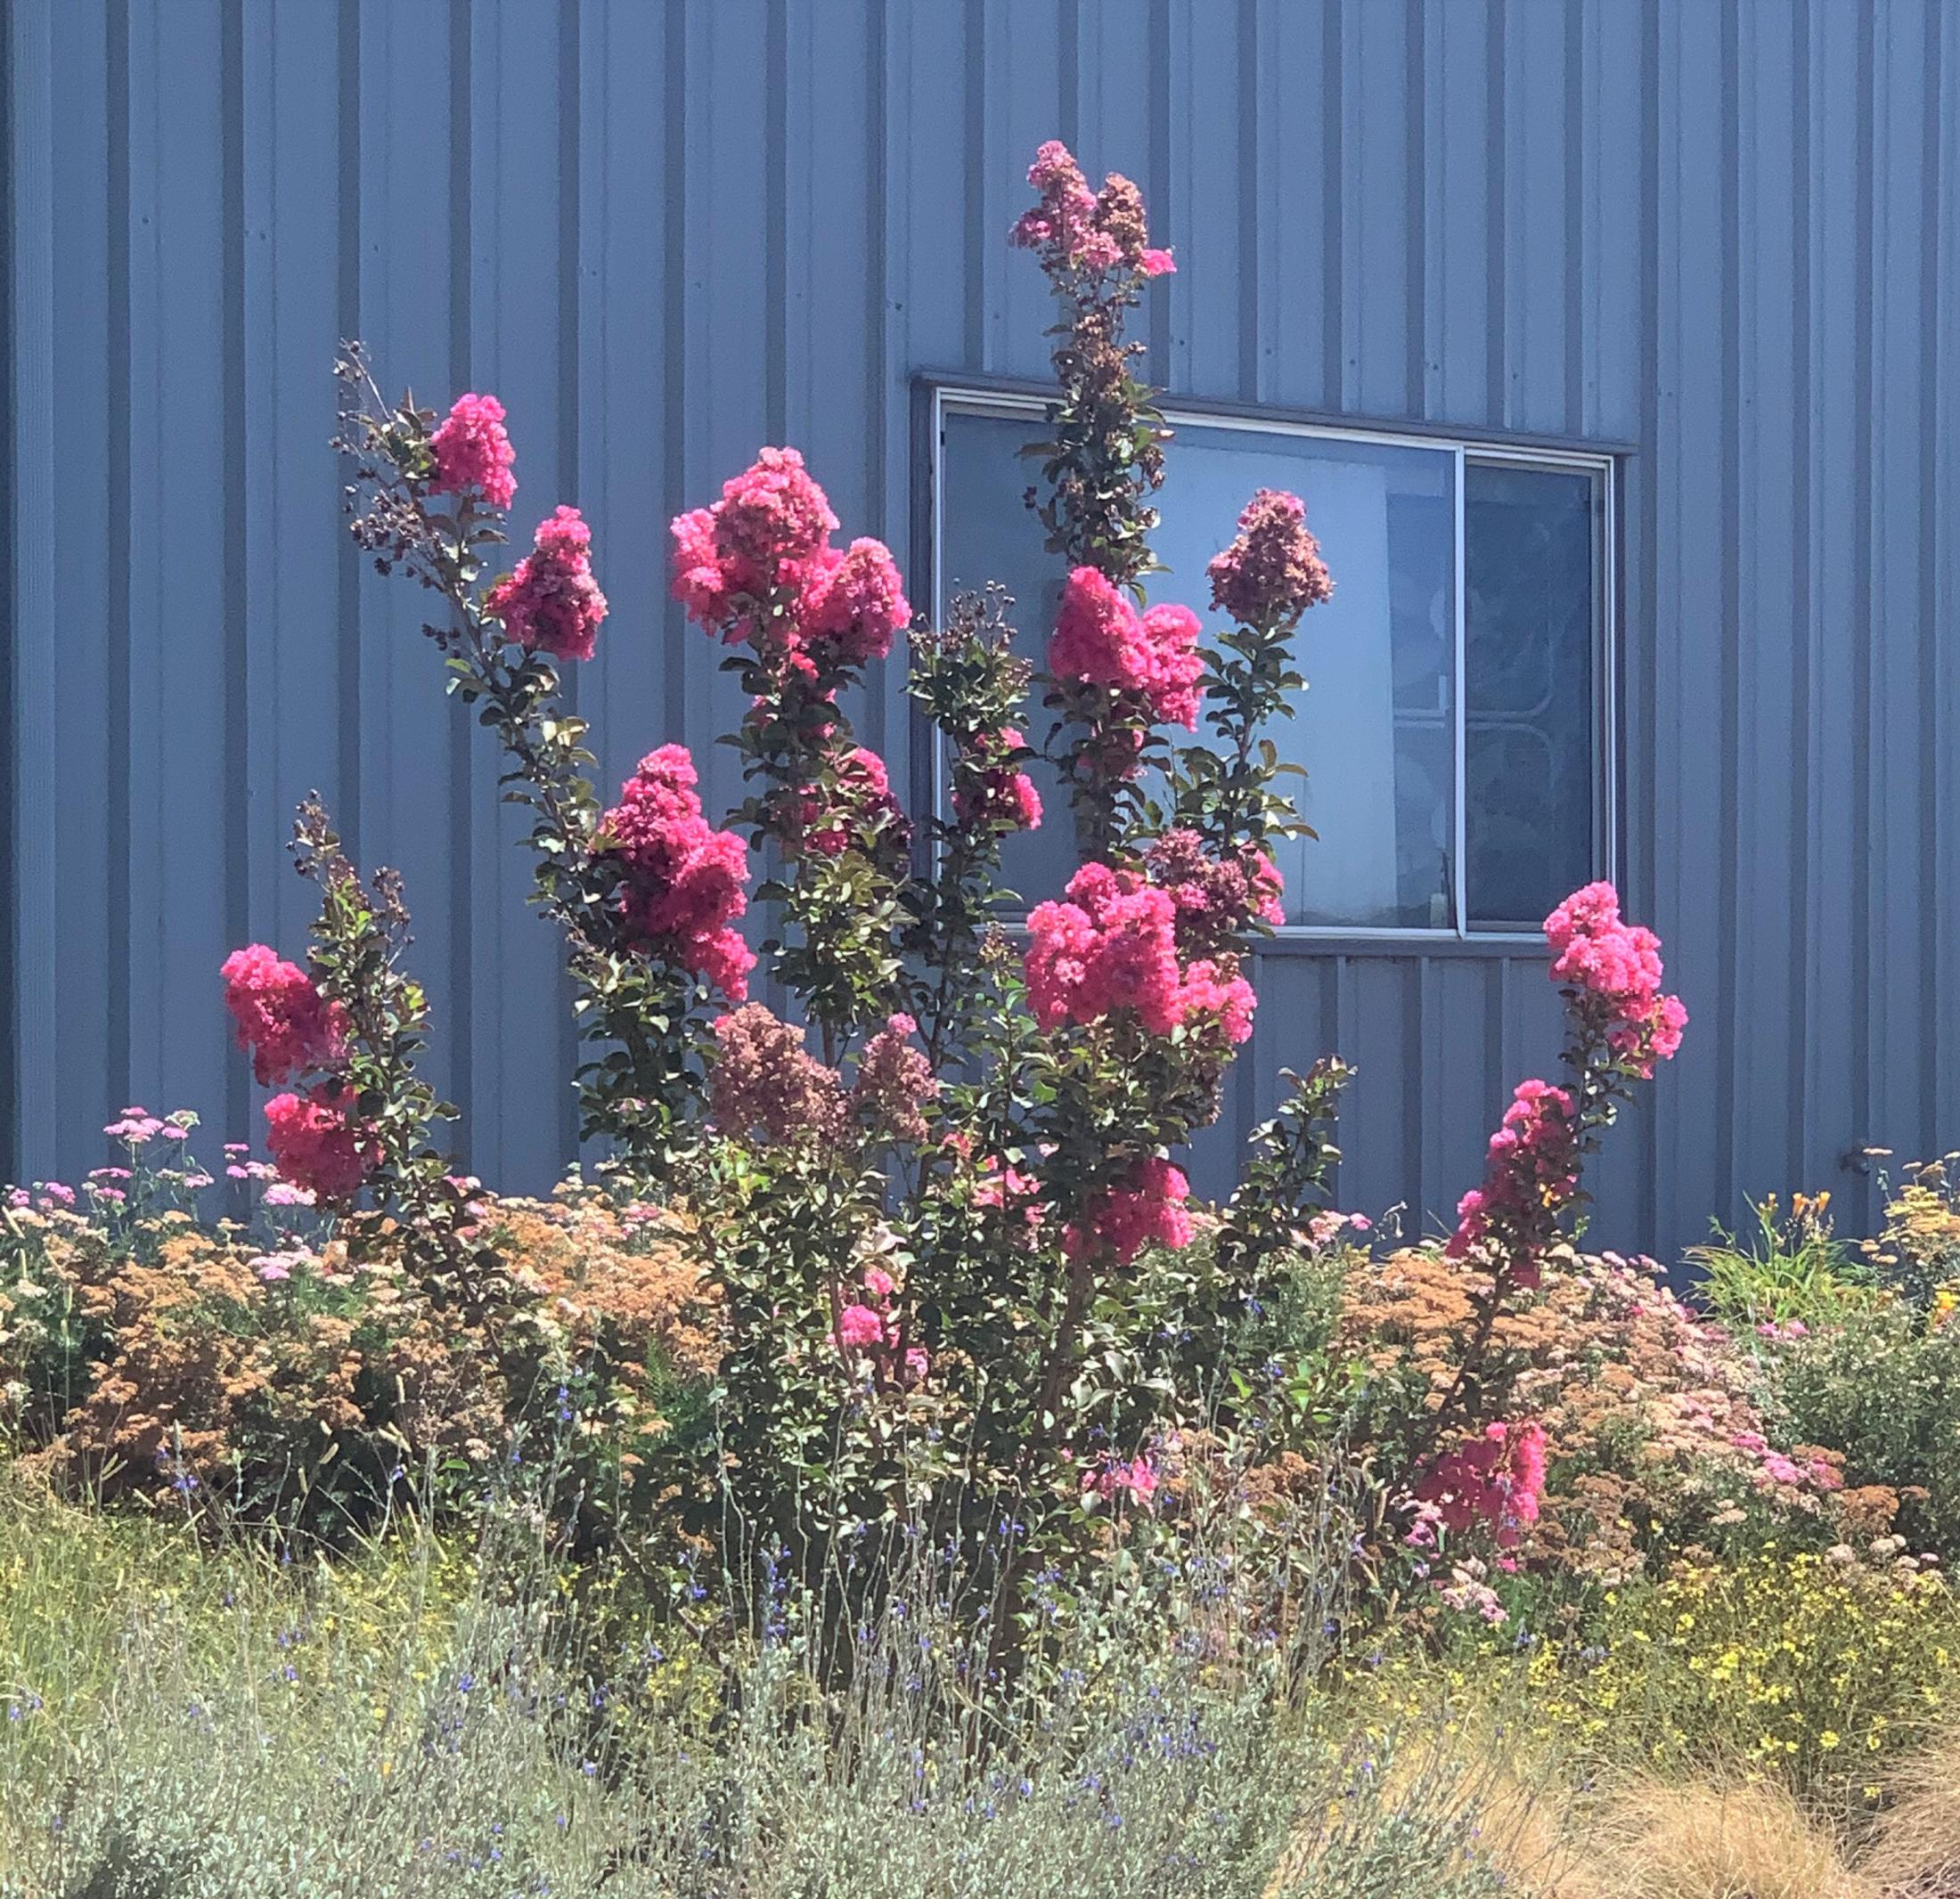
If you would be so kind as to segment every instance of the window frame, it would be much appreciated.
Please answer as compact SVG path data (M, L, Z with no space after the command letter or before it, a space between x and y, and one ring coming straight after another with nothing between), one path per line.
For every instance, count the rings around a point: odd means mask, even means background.
M1465 473L1470 464L1562 469L1591 474L1599 485L1595 529L1596 593L1593 654L1594 827L1592 876L1612 879L1620 863L1620 477L1628 445L1494 431L1476 432L1165 397L1158 405L1167 424L1439 451L1453 455L1455 527L1454 823L1455 916L1450 927L1285 924L1260 941L1257 952L1330 953L1349 943L1364 951L1499 955L1545 945L1543 930L1476 929L1469 925L1467 876L1467 695L1464 688L1468 623L1465 576ZM1040 419L1053 395L1033 385L972 376L933 375L917 379L927 455L927 492L919 529L925 541L935 623L944 623L943 496L947 418L954 414ZM936 731L929 746L931 808L945 816L945 761Z

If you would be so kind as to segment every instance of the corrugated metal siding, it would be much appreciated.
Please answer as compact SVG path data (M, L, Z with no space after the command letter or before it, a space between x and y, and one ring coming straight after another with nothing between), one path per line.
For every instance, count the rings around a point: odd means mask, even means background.
M496 762L439 690L412 591L361 572L336 521L330 353L342 333L365 337L387 378L429 397L494 387L513 411L526 514L576 500L594 521L614 620L578 688L614 780L656 742L695 744L713 798L732 799L729 686L662 595L662 524L771 439L804 447L850 529L903 541L914 499L910 380L920 369L1039 375L1047 306L1035 272L1002 244L1029 151L1049 134L1144 182L1182 265L1147 312L1152 373L1179 395L1635 443L1623 483L1624 878L1696 1015L1686 1050L1601 1171L1603 1236L1671 1249L1769 1187L1843 1184L1839 1155L1868 1139L1910 1154L1960 1140L1960 1007L1940 958L1960 925L1956 790L1956 232L1960 20L1952 0L14 0L7 12L6 566L11 1143L33 1175L91 1165L105 1108L192 1104L229 1136L250 1132L252 1094L216 1006L216 963L248 935L297 946L309 906L282 854L292 801L319 786L363 860L404 869L444 1028L436 1065L467 1107L472 1164L500 1183L542 1186L568 1147L570 1046L552 941L521 904L529 870L490 794ZM1439 1211L1466 1186L1510 1081L1549 1055L1556 1017L1539 962L1512 954L1308 954L1264 958L1262 1014L1227 1125L1241 1130L1272 1104L1275 1069L1335 1047L1361 1066L1343 1127L1345 1201ZM904 751L896 687L867 709L868 742Z

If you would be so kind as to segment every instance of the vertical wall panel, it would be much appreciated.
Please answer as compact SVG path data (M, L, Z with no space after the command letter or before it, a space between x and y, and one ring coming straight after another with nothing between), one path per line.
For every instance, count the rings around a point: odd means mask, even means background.
M112 917L125 901L127 849L110 816L110 793L127 744L110 667L127 605L126 521L118 507L127 470L127 405L120 397L127 249L124 30L106 19L61 23L62 60L54 61L53 8L20 11L15 30L16 136L25 141L41 111L39 145L23 143L17 172L16 388L17 443L15 572L20 594L8 643L16 663L15 875L19 882L18 1066L24 1173L86 1166L99 1161L104 1095L126 1085L119 972L111 971ZM55 209L56 181L91 163L102 167L105 188L70 209ZM52 430L52 440L91 441L94 453L63 460L25 433L30 426ZM99 866L96 876L72 876L74 865ZM37 182L46 197L24 197Z
M367 343L380 385L389 400L410 389L426 407L471 386L469 281L472 99L469 36L454 30L460 11L438 0L343 0L342 65L341 216L354 220L342 242L342 297L354 334ZM348 577L340 630L342 750L353 767L335 810L349 849L366 871L386 863L403 873L414 925L416 968L428 986L435 1025L431 1080L464 1112L463 1137L474 1162L478 1115L470 1009L477 941L471 911L476 828L496 821L470 785L470 724L461 705L438 701L441 660L421 632L430 598L399 576L383 578L365 561ZM520 435L519 503L527 508L535 490L528 452L536 444L527 418L514 418ZM290 520L296 535L318 531L295 509Z
M850 529L903 542L919 487L910 383L924 369L1039 376L1050 308L1036 271L1004 244L1033 147L1052 134L1144 183L1181 266L1145 306L1150 370L1180 394L1628 444L1621 476L1622 875L1632 909L1658 925L1695 1019L1686 1050L1600 1170L1599 1238L1673 1250L1772 1187L1859 1187L1839 1159L1863 1142L1908 1153L1960 1143L1960 1004L1944 963L1960 918L1950 731L1960 709L1956 455L1956 0L18 0L7 18L6 580L9 1170L77 1172L101 1159L99 1123L132 1096L249 1132L256 1095L225 1036L213 965L241 933L296 948L310 904L281 855L293 799L317 785L363 860L404 869L439 1023L435 1079L462 1101L472 1162L510 1186L543 1186L570 1146L561 981L483 735L443 699L416 593L361 570L334 511L329 355L339 333L364 334L389 391L501 393L519 444L518 534L563 499L592 518L613 618L576 687L609 787L656 742L693 744L714 803L739 795L735 760L709 742L739 709L712 651L665 597L664 525L773 438L805 447ZM1556 1003L1528 954L1317 954L1292 946L1262 960L1262 1015L1215 1148L1274 1105L1277 1072L1336 1047L1362 1068L1343 1141L1344 1200L1445 1216L1515 1080L1556 1055ZM889 679L863 712L869 741L903 755L904 702Z

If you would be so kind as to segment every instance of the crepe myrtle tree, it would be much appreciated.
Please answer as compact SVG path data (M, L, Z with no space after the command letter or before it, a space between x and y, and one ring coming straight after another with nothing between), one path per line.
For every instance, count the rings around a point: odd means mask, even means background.
M1257 493L1207 576L1222 632L1207 647L1191 607L1147 596L1165 432L1124 326L1172 254L1151 244L1140 193L1119 175L1093 189L1065 147L1048 144L1028 174L1036 200L1012 229L1054 289L1056 386L1033 501L1066 579L1038 670L1016 653L1011 602L997 588L953 601L943 628L919 623L889 550L869 536L841 541L838 515L796 449L772 446L672 525L674 597L739 686L747 709L728 742L741 762L746 795L723 824L706 814L686 748L656 746L607 806L591 785L585 723L563 705L561 670L591 657L608 613L579 511L558 506L503 570L517 457L495 398L468 393L443 414L383 397L358 346L342 352L353 534L383 570L407 573L437 600L427 630L459 695L504 748L504 795L532 811L536 902L563 936L586 1054L577 1075L586 1132L604 1138L623 1186L686 1202L720 1307L723 1354L705 1432L669 1441L669 1491L710 1516L729 1500L784 1532L886 1515L927 1493L951 1497L975 1540L1009 1531L1010 1570L1049 1538L1092 1536L1099 1513L1150 1501L1176 1428L1199 1401L1229 1410L1233 1341L1285 1260L1325 1170L1339 1064L1314 1068L1264 1131L1218 1227L1190 1205L1183 1148L1218 1113L1223 1074L1251 1031L1256 1001L1243 959L1284 915L1271 841L1302 830L1270 732L1304 682L1294 651L1303 618L1333 585L1296 496ZM848 710L901 647L907 694L935 733L951 792L942 811L911 816ZM1040 756L1058 770L1081 860L1063 892L1034 905L1019 945L1003 929L1002 845L1048 816L1025 768ZM1510 1203L1489 1193L1474 1244L1499 1243ZM790 1003L785 1016L747 996L759 959ZM1612 1088L1581 1080L1596 1122ZM1035 736L1027 697L1038 689L1048 729ZM1624 1067L1613 1023L1593 1036ZM761 941L739 933L754 893Z

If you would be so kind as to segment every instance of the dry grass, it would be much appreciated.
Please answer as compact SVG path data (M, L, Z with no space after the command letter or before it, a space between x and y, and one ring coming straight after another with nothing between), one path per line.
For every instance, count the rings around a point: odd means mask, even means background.
M1805 1815L1785 1790L1764 1785L1697 1788L1653 1782L1635 1786L1608 1799L1579 1843L1579 1869L1545 1893L1547 1899L1888 1899L1883 1888L1846 1863L1836 1839Z
M1283 1856L1264 1896L1376 1890L1357 1865L1357 1842L1386 1834L1409 1842L1422 1837L1439 1878L1447 1867L1466 1877L1475 1867L1500 1879L1502 1889L1539 1899L1567 1899L1566 1882L1578 1864L1556 1775L1544 1765L1517 1759L1500 1725L1459 1727L1440 1710L1432 1726L1383 1738L1380 1748L1356 1765L1344 1797L1318 1808ZM1570 1899L1593 1899L1590 1892L1573 1887Z
M1886 1899L1960 1899L1960 1729L1949 1729L1890 1777L1891 1805L1881 1820L1862 1865Z

